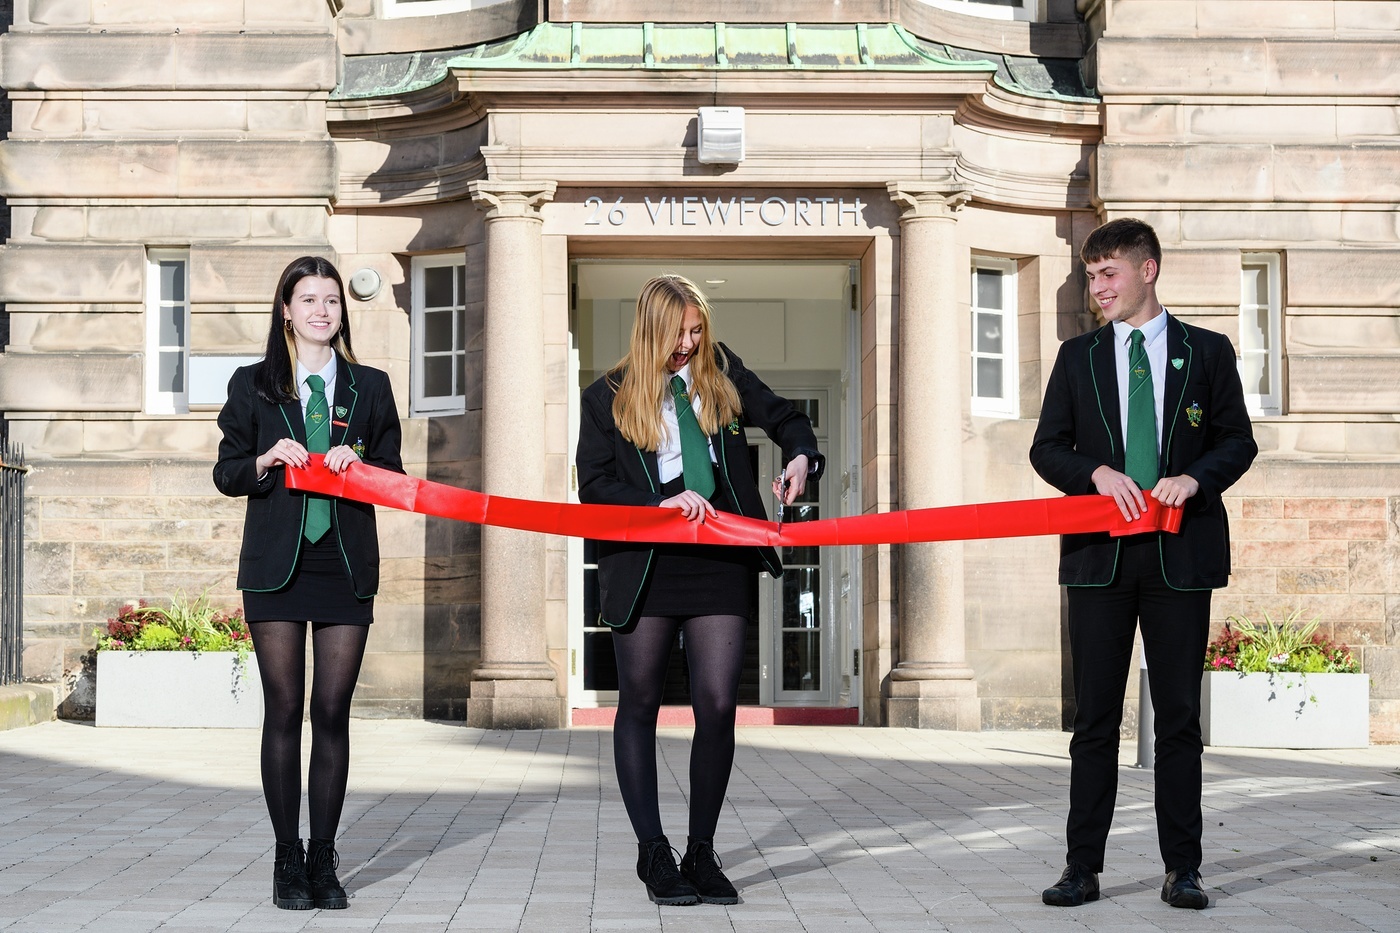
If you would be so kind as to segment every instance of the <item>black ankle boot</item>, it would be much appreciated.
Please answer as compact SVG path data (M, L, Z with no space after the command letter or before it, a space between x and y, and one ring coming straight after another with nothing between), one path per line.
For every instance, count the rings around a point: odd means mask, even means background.
M687 851L681 862L680 870L683 877L693 885L703 903L730 905L739 903L738 892L721 870L721 864L713 849L712 840L689 837Z
M273 898L275 907L288 910L308 910L315 906L308 879L306 857L302 842L299 838L295 843L277 843L275 849Z
M695 888L681 876L676 864L672 849L666 836L662 835L638 844L639 852L637 867L638 878L645 883L650 900L659 905L693 905L700 899Z
M348 907L348 898L336 875L339 858L331 839L310 839L307 857L308 866L307 870L311 894L314 900L314 906L321 909L343 909Z

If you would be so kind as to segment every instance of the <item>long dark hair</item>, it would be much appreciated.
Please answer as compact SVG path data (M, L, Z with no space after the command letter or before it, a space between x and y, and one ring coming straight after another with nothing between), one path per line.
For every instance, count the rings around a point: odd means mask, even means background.
M322 256L303 256L290 263L282 273L272 304L270 326L264 358L255 375L254 384L258 395L266 401L278 404L294 401L299 398L295 382L296 349L294 337L283 317L283 311L290 302L296 285L301 279L309 276L333 279L338 288L342 311L342 323L332 342L333 349L348 362L358 362L352 350L350 318L342 278L333 264Z

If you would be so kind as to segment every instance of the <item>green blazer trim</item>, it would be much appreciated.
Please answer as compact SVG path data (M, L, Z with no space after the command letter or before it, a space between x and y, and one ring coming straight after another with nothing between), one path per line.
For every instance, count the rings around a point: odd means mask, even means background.
M637 589L630 606L626 618L631 619L635 611L637 602L646 585L655 555L655 547L648 551L647 563ZM636 449L646 475L651 492L656 493L657 489L644 451L637 447ZM599 619L605 625L612 628L619 628L624 626L626 622L611 622L604 618L600 610Z

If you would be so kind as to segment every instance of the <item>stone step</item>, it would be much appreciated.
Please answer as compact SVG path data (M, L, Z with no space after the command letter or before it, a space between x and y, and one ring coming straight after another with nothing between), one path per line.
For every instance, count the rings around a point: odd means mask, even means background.
M55 701L53 687L41 684L22 683L0 687L0 731L15 729L55 720Z

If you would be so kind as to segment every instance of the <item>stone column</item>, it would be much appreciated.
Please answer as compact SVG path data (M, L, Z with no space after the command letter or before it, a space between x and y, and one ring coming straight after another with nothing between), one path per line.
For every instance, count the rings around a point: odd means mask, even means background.
M484 493L530 499L544 497L545 379L540 205L554 197L555 182L482 180L471 184L471 196L487 210L483 340L482 456ZM467 710L467 725L482 728L558 728L565 725L565 704L547 657L545 626L545 541L542 535L484 526L481 547L481 664L473 675Z
M958 296L967 288L968 270L957 265L954 235L957 211L969 198L958 184L889 183L890 196L901 208L898 355L898 470L899 508L912 509L962 504L962 413L968 391ZM962 542L903 544L899 556L899 662L892 671L887 709L889 726L977 731L980 727L980 708L973 672L966 662Z

